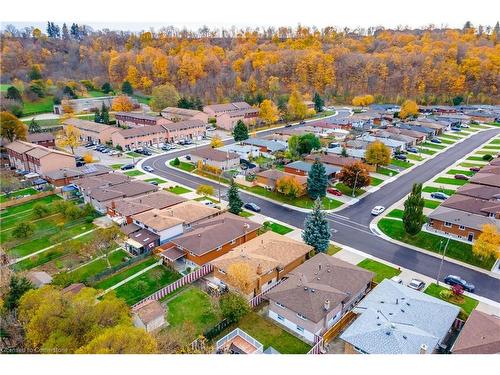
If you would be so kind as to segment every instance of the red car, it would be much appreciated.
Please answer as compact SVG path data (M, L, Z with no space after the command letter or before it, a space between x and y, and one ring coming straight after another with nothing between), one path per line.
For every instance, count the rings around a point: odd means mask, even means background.
M342 192L337 189L333 188L328 188L327 191L329 193L336 196L342 196Z

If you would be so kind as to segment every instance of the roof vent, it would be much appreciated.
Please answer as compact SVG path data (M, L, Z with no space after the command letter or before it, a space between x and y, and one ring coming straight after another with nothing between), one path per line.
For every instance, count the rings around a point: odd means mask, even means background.
M311 292L314 293L315 291L315 289L311 289Z
M308 289L308 287L305 286L304 289L306 292Z
M390 330L389 332L388 330L386 333L387 336L390 336L391 334Z
M394 329L396 328L396 325L393 323L391 323L391 328Z
M384 304L384 301L380 301L381 304Z
M410 306L410 303L408 302L405 304L408 306Z
M377 326L381 326L381 323L377 323Z
M401 312L404 313L406 311L403 309L401 309Z
M405 339L406 341L407 337L408 336L403 335L403 337L402 335L403 339Z

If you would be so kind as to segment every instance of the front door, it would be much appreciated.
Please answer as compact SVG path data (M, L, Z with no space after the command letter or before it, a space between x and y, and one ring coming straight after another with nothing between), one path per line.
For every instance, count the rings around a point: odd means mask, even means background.
M468 236L468 241L471 242L473 241L474 237L474 233L469 233Z

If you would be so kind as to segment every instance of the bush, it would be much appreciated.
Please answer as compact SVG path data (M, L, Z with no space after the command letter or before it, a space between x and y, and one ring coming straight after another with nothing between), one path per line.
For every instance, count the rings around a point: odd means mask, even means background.
M238 294L230 292L222 296L219 301L219 304L223 317L231 321L237 322L250 311L249 305L246 299L242 296Z
M42 203L38 203L33 206L33 213L36 218L41 218L46 216L50 213L50 209L47 205L47 204Z
M12 232L12 236L17 239L25 239L29 237L33 234L34 230L34 225L28 222L19 222L15 227Z
M482 159L485 161L491 161L493 158L493 156L489 154L486 154L482 156Z
M446 289L439 292L440 299L441 298L447 300L452 297L453 294L451 290Z
M173 162L173 165L176 166L180 165L180 161L178 157L176 157Z

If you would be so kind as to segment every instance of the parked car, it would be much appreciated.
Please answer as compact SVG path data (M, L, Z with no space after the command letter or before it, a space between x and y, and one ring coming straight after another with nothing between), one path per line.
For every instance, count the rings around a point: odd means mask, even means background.
M165 145L164 145L160 148L165 151L169 151L171 148L171 146L167 144Z
M261 210L261 209L257 204L250 202L249 202L245 204L244 205L243 207L249 210L256 212L260 212Z
M468 176L461 174L457 174L453 177L456 179L463 180L468 180L469 178Z
M440 144L443 142L439 139L437 138L432 138L430 141L430 142L438 144Z
M83 161L76 161L76 167L80 167L85 165L86 163Z
M328 188L327 191L327 193L337 196L341 196L343 195L341 191L335 188Z
M401 160L405 161L407 158L407 156L403 154L396 154L394 157L394 159Z
M403 281L400 277L396 276L395 276L391 278L392 281L398 284L402 284L403 282Z
M414 278L406 285L410 288L420 291L424 289L426 284L422 280Z
M466 291L473 293L475 289L475 287L473 284L469 283L465 280L458 276L453 275L449 275L445 277L444 282L449 285L453 286L456 285L460 285Z
M288 123L285 125L285 128L292 127L292 124Z
M466 124L461 124L461 128L465 128L466 129L470 128L470 126Z
M375 216L376 216L382 213L383 211L384 213L385 207L383 206L376 206L372 209L371 214Z
M119 169L124 170L129 170L134 168L136 166L133 164L128 164L121 166L121 168Z
M417 153L419 152L417 148L413 147L409 147L408 149L407 147L407 151L410 153Z
M479 172L481 168L479 167L472 167L468 169L471 171L474 172Z
M187 155L185 156L186 160L191 160L191 156L189 155Z
M431 192L431 197L435 199L444 200L448 199L449 197L450 196L442 192L433 192L432 194Z
M144 166L143 169L148 172L152 172L155 170L150 166Z
M156 181L150 181L149 183L153 185L157 186L160 184Z
M456 132L461 131L461 127L459 126L453 126L455 127L451 127L452 132L453 131L458 131Z
M191 139L186 139L185 141L185 145L189 145L193 143Z
M306 124L306 121L302 120L302 122L301 120L299 124L302 125Z
M338 142L331 142L328 147L329 148L331 149L341 147L341 144Z
M90 143L87 143L83 146L87 148L94 146L94 143L92 142L88 142Z

